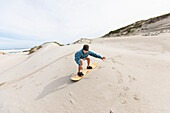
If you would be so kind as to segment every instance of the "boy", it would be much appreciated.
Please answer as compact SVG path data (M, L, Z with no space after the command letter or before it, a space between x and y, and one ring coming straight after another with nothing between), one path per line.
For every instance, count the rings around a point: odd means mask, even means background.
M82 68L83 63L82 60L79 59L87 60L87 65L88 63L87 69L92 69L92 67L88 65L90 65L90 58L88 58L88 55L92 56L96 58L99 58L103 60L103 59L107 59L105 57L101 57L101 56L94 53L90 51L89 50L89 46L88 45L84 45L83 47L84 48L79 51L75 53L75 60L78 65L79 65L78 69L78 73L77 73L79 77L80 75L80 77L84 75L82 72L79 71L84 68Z

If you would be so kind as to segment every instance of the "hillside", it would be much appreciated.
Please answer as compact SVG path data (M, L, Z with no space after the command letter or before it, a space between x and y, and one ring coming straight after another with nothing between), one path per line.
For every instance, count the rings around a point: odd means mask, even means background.
M74 60L74 55L76 51L80 50L85 43L79 41L75 44L64 46L60 46L56 44L52 43L47 44L37 51L27 55L26 54L0 55L0 109L0 113L126 113L169 113L170 85L170 79L169 75L170 71L170 49L169 42L170 44L169 34L161 34L156 38L147 36L145 37L139 36L115 38L99 38L91 40L90 46L90 50L107 58L107 59L103 61L90 56L92 62L97 62L98 64L97 68L86 75L83 79L78 82L73 82L69 79L77 73L78 66ZM84 64L83 68L86 68L87 63L84 60Z
M123 36L138 35L149 36L153 35L157 35L161 33L170 33L170 13L156 17L145 20L138 21L134 23L121 28L113 31L111 31L107 34L101 37L104 37L102 38L107 37L114 37Z

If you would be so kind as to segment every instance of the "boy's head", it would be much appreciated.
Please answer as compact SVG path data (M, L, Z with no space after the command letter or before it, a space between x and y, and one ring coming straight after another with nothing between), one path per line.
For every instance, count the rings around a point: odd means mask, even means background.
M83 48L83 52L86 53L87 53L89 49L89 45L84 45Z

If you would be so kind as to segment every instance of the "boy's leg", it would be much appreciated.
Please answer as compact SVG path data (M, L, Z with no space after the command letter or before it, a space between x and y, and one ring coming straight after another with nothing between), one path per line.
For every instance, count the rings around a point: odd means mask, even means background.
M84 59L88 61L87 62L88 68L90 64L90 58L86 57L88 58Z
M80 65L78 68L78 72L80 72ZM80 59L80 61L82 67L83 63Z

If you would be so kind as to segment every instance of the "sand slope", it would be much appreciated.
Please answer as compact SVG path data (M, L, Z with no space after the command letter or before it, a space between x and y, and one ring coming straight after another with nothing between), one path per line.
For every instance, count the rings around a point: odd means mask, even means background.
M93 39L90 44L90 50L108 58L104 61L90 57L92 62L98 62L98 67L92 71L79 82L74 82L70 81L70 77L76 73L78 67L74 60L74 56L75 52L81 49L84 43L83 42L66 46L59 46L56 44L48 44L36 52L30 55L16 55L15 57L7 56L0 56L2 59L0 59L1 67L4 68L0 73L0 112L3 113L113 113L170 113L170 81L170 41L169 34L163 34L153 37L145 37L139 36L115 38L101 38ZM86 67L86 63L84 60L84 68ZM7 60L3 60L3 58Z

